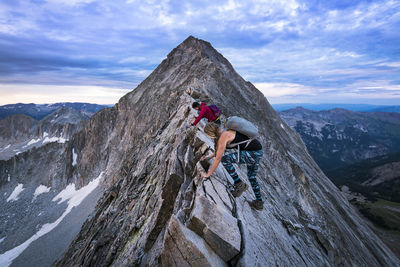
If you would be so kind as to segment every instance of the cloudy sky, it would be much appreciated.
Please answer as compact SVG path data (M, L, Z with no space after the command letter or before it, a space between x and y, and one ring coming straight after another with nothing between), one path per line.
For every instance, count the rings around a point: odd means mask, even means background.
M337 0L322 1L312 0L230 0L226 1L200 0L189 1L115 0L1 0L0 8L0 104L23 102L47 103L72 101L113 104L123 95L137 86L161 61L175 47L190 35L207 40L232 63L239 74L256 85L267 97L271 103L307 102L312 103L347 103L400 104L400 1L386 0Z

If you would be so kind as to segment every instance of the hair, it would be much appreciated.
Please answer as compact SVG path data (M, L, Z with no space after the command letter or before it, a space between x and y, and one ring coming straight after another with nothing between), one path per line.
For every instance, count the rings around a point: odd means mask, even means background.
M204 128L204 132L210 137L214 139L214 146L215 152L217 151L219 138L220 138L220 134L219 129L220 131L220 126L217 124L213 122L210 122L209 124L208 122Z
M196 109L194 108L200 108L200 103L196 102L193 102L192 107L192 108Z

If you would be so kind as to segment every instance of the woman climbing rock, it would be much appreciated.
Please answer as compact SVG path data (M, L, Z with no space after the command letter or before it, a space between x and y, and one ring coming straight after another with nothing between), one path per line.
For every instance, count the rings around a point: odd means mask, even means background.
M211 176L221 162L234 181L234 189L232 193L234 197L239 197L248 187L247 183L243 182L238 175L232 163L240 162L241 163L246 163L247 167L247 175L255 195L257 198L249 203L252 208L259 210L263 210L263 201L261 195L260 188L256 178L260 160L263 154L262 145L257 139L252 139L238 131L232 130L223 131L216 123L209 123L205 126L204 131L209 137L214 139L215 152L210 157L204 156L200 160L215 158L207 173L202 174L203 179L208 178ZM238 149L238 152L228 154L224 155L226 147L234 144L234 148Z
M221 112L219 108L215 105L211 105L207 106L207 104L203 102L201 104L197 102L193 102L192 106L195 110L199 111L199 114L195 120L191 125L194 126L203 118L207 118L209 123L210 122L214 122L218 124L220 124L221 114Z

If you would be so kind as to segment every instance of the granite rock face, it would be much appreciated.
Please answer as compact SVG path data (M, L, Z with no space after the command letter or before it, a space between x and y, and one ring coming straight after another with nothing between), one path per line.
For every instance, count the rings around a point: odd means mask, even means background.
M337 188L329 181L309 155L300 137L284 123L257 89L238 75L228 61L207 42L190 37L169 54L167 58L133 91L122 98L115 107L101 111L91 118L85 128L74 136L68 146L78 152L79 165L71 171L74 179L85 184L94 172L104 171L106 190L98 202L94 214L84 223L80 232L56 266L302 266L395 266L400 262L374 233ZM195 113L189 106L196 99L219 105L225 116L237 115L252 121L260 130L264 153L257 176L265 199L264 211L253 211L247 203L255 197L251 189L235 200L230 192L232 180L221 164L209 180L201 181L200 174L211 162L199 162L200 157L212 150L213 142L202 132L203 122L196 127L189 127ZM241 166L239 174L247 183L245 166Z

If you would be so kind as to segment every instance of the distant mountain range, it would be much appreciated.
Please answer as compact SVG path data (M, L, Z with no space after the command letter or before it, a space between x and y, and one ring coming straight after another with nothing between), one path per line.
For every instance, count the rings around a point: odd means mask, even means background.
M345 166L366 159L391 153L400 152L400 114L396 113L376 112L358 112L341 109L334 109L326 111L313 111L299 107L297 108L279 112L281 118L301 136L311 154L315 160L324 171Z
M32 103L28 104L19 103L15 104L11 104L0 106L0 120L14 114L23 114L31 117L35 119L39 120L60 108L71 108L80 111L84 112L87 116L91 116L98 111L106 107L110 107L112 105L102 105L86 103L77 103L63 102L65 103L43 104L36 104Z
M400 113L400 106L386 106L384 107L375 108L373 109L367 111L369 112L393 112Z
M272 104L273 108L278 111L282 111L292 109L298 107L303 107L303 108L315 111L329 110L337 108L345 109L353 111L368 112L374 112L378 111L385 112L393 112L400 113L400 105L389 106L387 105L380 105L358 104L338 104L332 103L322 104L300 103L286 103L284 104Z
M55 142L64 143L77 131L81 129L89 118L86 111L82 111L70 108L61 107L40 120L37 120L24 114L16 114L0 120L0 160L6 160L14 156L34 148L40 147L46 144Z
M341 109L335 109L323 111L314 111L298 107L293 109L279 112L280 116L296 131L300 134L310 153L314 159L329 178L357 208L361 214L379 227L379 234L383 236L390 247L400 255L398 244L400 240L400 133L400 114L391 112L360 112Z

